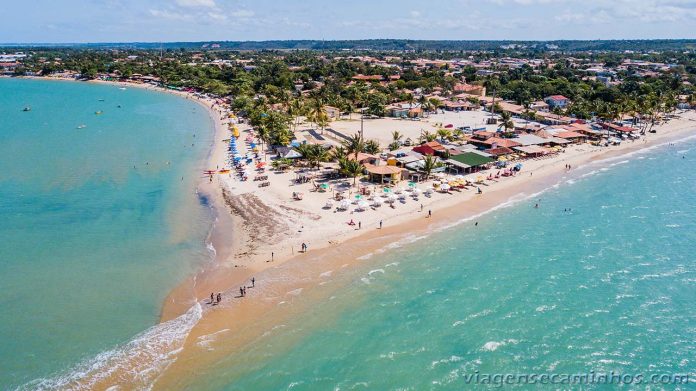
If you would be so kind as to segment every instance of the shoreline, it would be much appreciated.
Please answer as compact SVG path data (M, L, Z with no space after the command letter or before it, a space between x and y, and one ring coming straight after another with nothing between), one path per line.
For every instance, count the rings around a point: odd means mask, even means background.
M214 218L206 243L211 243L215 251L213 260L179 284L170 292L162 305L160 323L177 318L199 302L205 307L201 319L192 327L175 359L157 378L154 389L184 388L185 382L200 376L200 371L258 339L280 321L294 317L311 308L312 300L325 299L332 289L341 289L335 286L318 289L316 284L324 270L351 269L375 254L381 254L395 244L413 242L433 233L452 228L506 206L520 203L559 184L567 177L591 164L614 159L668 143L675 138L696 131L695 117L691 111L686 119L671 120L682 126L677 129L648 135L648 142L625 143L620 146L557 156L544 161L532 169L534 175L527 176L527 163L519 175L492 184L482 197L464 192L445 199L423 200L434 213L434 219L423 219L424 214L411 209L384 217L385 229L375 230L373 220L364 230L349 230L341 225L333 225L311 239L311 250L306 254L293 254L296 243L311 234L311 227L305 232L292 234L268 248L282 248L285 252L278 252L273 263L267 262L268 254L247 254L257 243L250 243L244 226L255 226L240 216L233 214L223 192L236 197L228 182L219 174L211 184L203 175L195 190L209 199ZM223 143L227 130L221 113L204 100L185 93L137 83L94 81L120 86L129 86L176 94L193 99L206 108L214 124L213 143L209 152L201 161L211 167L225 163L226 147ZM235 295L235 289L255 274L262 289L252 290L249 298L244 300L228 299ZM225 329L229 335L214 341L216 352L203 352L196 343L204 336L220 332ZM225 303L216 307L205 306L205 301L211 291L224 293ZM127 378L112 374L97 385L108 387L109 380L120 382ZM578 168L568 171L561 167L561 162ZM36 79L65 80L69 79L31 77ZM331 221L321 221L317 224L330 225ZM295 300L300 295L310 300ZM279 302L291 304L280 307ZM297 295L288 293L299 291Z

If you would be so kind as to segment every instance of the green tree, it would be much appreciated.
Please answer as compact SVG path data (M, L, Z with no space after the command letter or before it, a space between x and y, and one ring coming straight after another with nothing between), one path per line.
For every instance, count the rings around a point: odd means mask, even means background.
M356 160L350 159L343 159L339 161L339 171L345 175L353 178L353 185L356 185L357 177L362 174L364 168L363 165Z
M426 175L426 181L430 177L433 170L441 166L441 163L438 162L438 158L432 155L425 155L423 161L423 165L422 167L423 171Z
M356 160L357 160L358 154L365 149L365 144L363 138L358 132L348 139L344 141L342 145L345 150L347 154L354 154Z
M380 153L381 149L380 145L378 141L373 139L369 139L371 140L367 140L364 144L363 151L366 153L374 155Z

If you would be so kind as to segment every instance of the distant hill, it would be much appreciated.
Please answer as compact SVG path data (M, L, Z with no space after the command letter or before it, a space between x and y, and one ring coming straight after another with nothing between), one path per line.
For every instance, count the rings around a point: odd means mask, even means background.
M182 42L165 42L89 43L61 44L43 43L30 44L12 43L0 44L0 47L51 47L96 48L164 49L253 50L332 50L417 51L462 51L485 50L567 51L680 51L685 50L696 51L696 39L666 40L591 40L527 41L502 41L480 40L471 41L435 40L374 39L369 40L333 40L329 41L313 40L234 41Z

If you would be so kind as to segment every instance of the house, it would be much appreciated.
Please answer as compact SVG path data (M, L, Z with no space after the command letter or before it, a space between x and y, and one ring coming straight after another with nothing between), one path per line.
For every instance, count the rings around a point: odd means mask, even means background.
M406 165L417 162L423 160L423 155L408 148L402 148L397 150L389 152L387 156L387 165L395 166L400 167L406 167Z
M442 106L445 110L458 112L459 111L469 111L476 110L479 106L468 101L458 101L456 102L447 100L442 102Z
M533 111L548 111L549 109L549 104L544 101L539 100L541 101L536 101L530 104L529 108Z
M572 131L563 131L556 133L556 137L560 138L565 139L574 143L580 143L585 141L586 140L588 136L585 135L578 132Z
M482 154L474 152L465 152L465 153L453 156L444 162L451 166L449 167L456 169L461 172L470 173L479 171L484 168L486 165L495 161L492 157L485 156Z
M590 126L588 124L580 123L575 122L564 126L563 129L570 131L576 132L582 134L586 136L590 139L596 140L602 138L602 132L594 129Z
M412 149L413 151L421 154L422 155L442 155L446 153L447 149L436 141L430 142L424 143Z
M544 100L548 105L550 109L553 109L557 107L561 108L565 108L570 102L570 100L566 97L562 95L551 95L553 96L546 97Z
M379 157L369 154L361 152L360 151L357 155L357 160L355 155L356 154L348 154L347 158L350 160L356 160L360 163L363 164L371 164L376 165L379 160Z
M516 138L512 139L516 142L521 146L540 145L546 145L550 143L550 140L531 134L521 134Z
M602 126L605 129L621 134L629 134L633 132L637 131L637 129L630 127L619 125L618 125L611 123L603 123Z
M508 155L514 153L514 152L511 148L503 147L495 147L497 148L493 148L485 150L484 151L484 152L494 157L500 157Z
M494 149L500 147L513 148L511 147L522 145L517 142L510 139L493 136L483 140L476 138L472 138L468 140L469 143L476 146L481 149Z
M389 116L397 118L414 118L422 116L423 112L419 103L414 103L402 102L400 103L393 104L387 107L387 111Z
M459 83L454 85L453 90L456 93L466 93L471 95L480 96L484 96L486 93L486 88L483 86L464 83Z
M524 153L525 154L529 157L536 157L544 155L549 153L550 151L547 149L543 147L536 145L528 145L530 146L526 146L516 147L514 149L515 151Z
M392 183L397 182L403 179L407 178L408 170L403 168L389 165L384 165L378 166L370 164L365 164L365 170L367 171L368 175L370 181L380 183Z

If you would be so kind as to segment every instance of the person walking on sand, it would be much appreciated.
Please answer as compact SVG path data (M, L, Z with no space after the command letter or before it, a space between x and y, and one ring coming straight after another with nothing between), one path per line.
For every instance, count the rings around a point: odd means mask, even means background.
M358 228L360 231L361 227L361 223L359 220L358 224Z
M428 218L432 217L432 212L430 209L428 212Z
M255 279L253 276L251 279L252 287L255 287Z
M381 219L379 222L379 229L382 229L383 223L383 222Z
M240 297L244 297L244 291L242 287L239 288L240 292Z
M214 293L211 292L210 297L210 304L213 304L214 302Z
M220 303L221 301L221 293L218 293L217 296L217 303Z
M420 204L420 210L422 213L423 210L423 206L424 208L423 204Z

